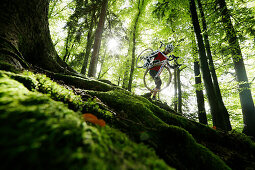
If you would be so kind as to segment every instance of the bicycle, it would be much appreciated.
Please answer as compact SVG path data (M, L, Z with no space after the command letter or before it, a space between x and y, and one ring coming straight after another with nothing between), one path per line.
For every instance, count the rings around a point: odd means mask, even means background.
M136 67L138 68L142 68L146 69L143 77L143 81L145 86L149 91L153 92L155 91L153 87L155 86L154 79L148 74L151 68L161 65L161 66L156 75L155 78L160 77L162 78L162 88L159 90L156 91L159 92L165 89L170 85L172 77L172 74L170 70L175 68L177 63L176 62L178 58L173 55L172 55L169 57L160 51L160 49L164 44L165 47L165 44L161 42L160 41L161 44L158 50L154 51L150 48L143 50L138 56L136 60ZM167 60L165 60L158 62L153 62L154 56L159 53L160 52L161 52L166 59ZM169 61L170 62L171 61L174 60L175 64L174 66L170 65Z

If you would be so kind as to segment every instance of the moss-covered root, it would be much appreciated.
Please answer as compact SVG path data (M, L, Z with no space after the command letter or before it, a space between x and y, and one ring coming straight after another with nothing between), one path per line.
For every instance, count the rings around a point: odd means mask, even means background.
M166 119L170 117L175 124L182 125L182 122L189 122L186 119L169 113L152 104L144 98L136 96L124 91L114 90L116 91L102 92L87 92L93 95L95 95L112 108L117 111L117 121L115 121L113 125L124 131L133 139L137 140L141 140L146 143L155 148L156 152L169 164L180 169L230 169L222 160L208 149L197 143L188 131L182 128L175 126L170 126L160 118L162 117Z
M197 169L216 170L225 170L230 169L219 157L214 154L208 149L201 145L197 143L191 135L185 130L181 128L174 126L170 126L168 127L163 127L158 130L154 132L150 132L151 138L146 142L148 142L154 145L159 155L164 158L164 160L178 169L199 170Z
M85 123L77 113L70 110L62 103L54 101L47 96L39 93L30 91L20 83L10 78L4 74L0 74L0 152L0 161L1 159L0 169L99 169L168 169L172 169L158 158L154 152L143 144L137 144L131 141L122 133L107 126L103 128L99 127L91 126Z

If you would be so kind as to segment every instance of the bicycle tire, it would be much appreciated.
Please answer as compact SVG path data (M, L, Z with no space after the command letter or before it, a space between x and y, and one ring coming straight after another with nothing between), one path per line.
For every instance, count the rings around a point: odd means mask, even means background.
M170 68L165 66L165 67L162 72L160 76L161 78L162 84L161 89L156 92L159 92L165 89L170 85L172 77L172 72L171 74ZM155 86L155 84L153 78L150 76L149 71L150 69L149 68L145 71L143 79L145 87L150 91L152 92L155 90L153 90ZM164 80L167 78L168 78L168 80ZM149 80L150 79L152 80Z
M148 49L143 50L138 56L136 60L136 67L138 68L142 68L144 64L145 55L146 56L153 52L154 51L150 48L146 48Z

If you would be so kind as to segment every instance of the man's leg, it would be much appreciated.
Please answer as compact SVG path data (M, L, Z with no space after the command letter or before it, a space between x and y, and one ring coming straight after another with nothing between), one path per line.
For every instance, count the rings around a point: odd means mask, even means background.
M157 71L155 70L150 70L150 74L153 79L154 79L156 87L154 88L152 94L153 92L153 99L157 99L156 98L157 91L158 93L161 87L162 82L160 78L161 77L154 77L157 75Z
M160 91L162 82L160 78L161 77L157 77L155 78L154 78L156 86L156 88L154 88L153 97L153 99L156 99L156 94Z

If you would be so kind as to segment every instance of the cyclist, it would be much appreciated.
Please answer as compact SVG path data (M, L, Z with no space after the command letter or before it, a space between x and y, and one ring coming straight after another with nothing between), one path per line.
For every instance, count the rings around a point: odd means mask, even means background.
M156 99L156 95L159 91L161 87L162 82L160 78L161 77L156 77L157 74L161 66L162 65L157 65L159 66L155 66L149 69L151 70L149 72L151 77L154 79L156 87L155 87L151 93L153 94L153 95L152 99L154 100ZM168 55L170 53L174 50L174 46L171 44L167 44L169 45L166 45L165 49L162 53L160 52L159 52L152 57L154 58L153 63L155 63L160 62L167 59L164 55Z

